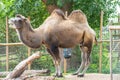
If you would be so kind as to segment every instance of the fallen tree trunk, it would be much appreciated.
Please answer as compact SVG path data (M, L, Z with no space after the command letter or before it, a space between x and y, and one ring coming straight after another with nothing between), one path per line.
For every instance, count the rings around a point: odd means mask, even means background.
M49 75L50 74L50 70L46 69L42 69L44 70L25 70L23 74L20 76L26 76L33 75L37 76L42 75ZM0 72L0 77L4 77L11 73L12 72Z
M22 74L25 75L36 75L34 76L38 75L36 76L47 74L45 75L49 74L48 75L50 74L50 70L46 69L42 70L24 70L26 71Z
M7 80L10 79L8 80L20 77L23 72L24 72L27 67L28 63L29 64L34 60L38 58L40 58L41 55L40 52L37 52L35 53L26 59L21 62L15 67L13 71L8 74L5 79Z

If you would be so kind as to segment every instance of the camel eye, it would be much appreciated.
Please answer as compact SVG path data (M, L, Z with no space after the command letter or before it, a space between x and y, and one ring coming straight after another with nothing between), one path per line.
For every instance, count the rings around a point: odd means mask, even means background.
M17 21L21 23L23 21L20 19Z

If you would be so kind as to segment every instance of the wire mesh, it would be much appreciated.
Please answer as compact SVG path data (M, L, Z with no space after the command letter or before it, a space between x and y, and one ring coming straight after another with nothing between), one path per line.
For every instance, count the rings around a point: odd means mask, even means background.
M119 40L120 38L120 30L112 30L112 36L113 40L112 45L112 69L113 73L117 73L116 74L120 73L120 42L113 41L115 40Z
M8 61L9 65L9 70L13 70L14 67L21 61L27 57L27 47L23 46L9 46L9 55L8 59L9 63ZM5 51L6 47L4 46L0 46L0 71L5 71L6 69L5 70L6 64L6 49ZM25 52L26 52L26 53L25 54Z

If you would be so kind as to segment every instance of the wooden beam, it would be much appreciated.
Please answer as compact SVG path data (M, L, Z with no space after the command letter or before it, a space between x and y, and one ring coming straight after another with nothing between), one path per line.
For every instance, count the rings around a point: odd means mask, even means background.
M64 72L66 75L67 69L67 61L64 57ZM66 10L65 14L66 18L68 16L68 12ZM63 51L62 54L64 54Z
M24 45L24 44L20 42L18 43L0 43L0 46L15 46L20 45Z
M67 69L67 61L64 57L64 72L66 75Z
M99 57L100 55L99 60L99 73L103 72L102 71L102 43L100 43L100 50ZM102 33L103 21L103 11L101 11L100 22L100 39L102 42Z
M110 42L110 40L98 40L98 43L105 42ZM115 42L120 42L119 38L118 40L112 40Z
M31 48L28 47L28 57L30 57L31 53ZM28 64L28 70L32 69L31 68L31 64Z
M8 51L9 53L9 48L10 47L6 46L6 71L10 70L9 69L9 54ZM6 43L8 43L8 17L6 17Z
M110 80L113 80L112 69L112 42L113 44L112 35L112 30L110 30L110 56L109 54L110 62Z
M28 57L30 57L31 53L31 49L32 48L28 47ZM31 68L31 64L28 64L28 70L32 69ZM28 16L29 21L30 20L30 16Z
M108 29L113 30L120 30L120 25L113 25L108 27L110 28Z

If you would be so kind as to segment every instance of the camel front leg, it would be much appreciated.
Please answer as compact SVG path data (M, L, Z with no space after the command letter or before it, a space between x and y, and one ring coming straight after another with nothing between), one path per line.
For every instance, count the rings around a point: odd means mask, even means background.
M57 64L55 56L52 52L50 48L49 50L47 47L48 54L49 52L52 58L53 62L53 63L55 67L55 75L56 77L58 70L57 66L56 62Z
M56 60L56 77L63 77L61 70L60 61L58 60Z
M51 55L53 57L53 61L56 69L56 73L55 76L59 77L63 77L61 70L61 64L60 66L61 60L59 52L59 50L56 46L54 49L53 45L48 51Z
M55 57L56 63L55 61L56 69L56 76L59 77L63 77L61 70L61 58L58 50L58 53L53 53Z

